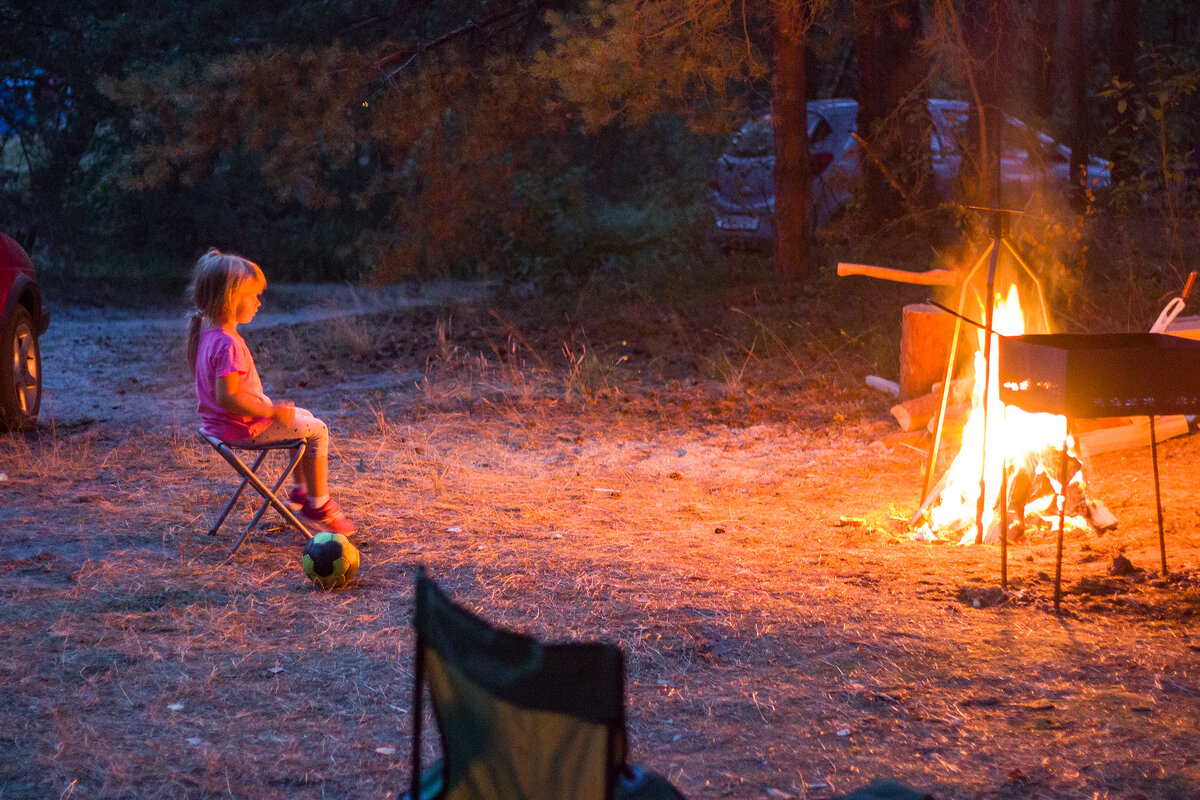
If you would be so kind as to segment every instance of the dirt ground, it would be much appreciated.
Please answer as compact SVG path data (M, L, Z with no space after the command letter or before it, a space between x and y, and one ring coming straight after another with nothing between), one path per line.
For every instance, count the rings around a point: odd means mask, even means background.
M887 397L861 384L872 365L853 342L838 351L836 328L784 342L746 296L708 318L635 300L606 319L528 316L519 301L491 296L457 305L474 287L455 285L379 294L346 291L315 304L315 287L275 292L247 335L271 393L315 410L333 427L332 473L338 499L358 523L363 569L348 589L318 592L300 571L301 537L273 521L230 558L242 508L216 537L205 534L231 483L227 467L193 440L194 414L176 315L58 308L43 343L47 398L38 432L0 440L0 798L395 798L407 784L412 721L411 594L416 567L423 564L456 599L499 623L549 639L602 638L625 648L632 758L667 775L689 798L830 798L890 776L944 798L1200 798L1200 511L1196 499L1200 436L1173 438L1159 450L1169 575L1161 576L1149 450L1104 454L1085 464L1092 487L1121 521L1115 532L1069 534L1063 559L1065 597L1060 612L1053 607L1054 536L1042 530L1009 550L1009 588L1001 590L997 547L915 543L908 520L919 499L924 439L897 431ZM1116 555L1133 562L1134 574L1110 575ZM756 335L733 335L748 320Z

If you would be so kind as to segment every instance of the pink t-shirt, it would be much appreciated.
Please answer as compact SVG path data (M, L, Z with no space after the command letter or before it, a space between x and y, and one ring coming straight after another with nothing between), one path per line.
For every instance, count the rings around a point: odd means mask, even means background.
M243 338L238 333L230 334L219 328L208 328L201 332L196 360L195 385L198 412L202 420L205 431L225 441L236 441L252 438L269 426L270 418L234 415L220 407L216 401L216 383L218 378L235 373L241 375L240 390L250 393L267 404L271 402L265 394L251 354Z

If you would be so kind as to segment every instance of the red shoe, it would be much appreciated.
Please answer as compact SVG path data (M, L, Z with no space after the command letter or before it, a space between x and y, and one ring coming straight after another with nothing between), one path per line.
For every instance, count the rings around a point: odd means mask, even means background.
M297 485L292 488L285 503L294 513L300 511L309 505L309 498L304 487Z
M340 509L331 498L322 507L314 508L307 504L300 510L299 517L302 522L319 530L350 535L356 530L355 526Z

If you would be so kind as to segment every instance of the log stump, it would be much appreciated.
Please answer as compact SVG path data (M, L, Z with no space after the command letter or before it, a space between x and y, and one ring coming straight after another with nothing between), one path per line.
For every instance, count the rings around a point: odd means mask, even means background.
M904 401L929 393L933 384L943 381L945 374L955 327L955 318L931 304L909 304L902 309L902 317L899 381L899 400Z

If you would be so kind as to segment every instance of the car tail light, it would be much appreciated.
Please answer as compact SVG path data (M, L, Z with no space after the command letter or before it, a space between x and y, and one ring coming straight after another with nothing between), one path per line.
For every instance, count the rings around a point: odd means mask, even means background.
M810 155L810 172L813 177L820 175L829 165L833 159L832 153L826 152L821 152Z

